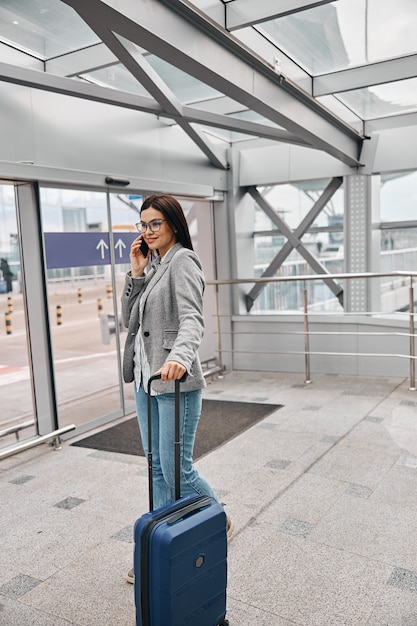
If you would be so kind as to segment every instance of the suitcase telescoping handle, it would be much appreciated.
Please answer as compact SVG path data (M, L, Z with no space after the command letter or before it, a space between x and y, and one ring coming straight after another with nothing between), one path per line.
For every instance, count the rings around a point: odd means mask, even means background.
M175 474L175 498L177 501L180 497L181 454L180 431L180 383L184 381L186 377L186 373L181 379L175 379L175 429L174 452ZM149 498L149 510L153 512L153 472L152 449L152 432L151 415L152 409L151 386L153 381L161 379L161 374L158 373L151 376L148 382L148 394L147 399L148 405L148 453L147 457L148 461Z

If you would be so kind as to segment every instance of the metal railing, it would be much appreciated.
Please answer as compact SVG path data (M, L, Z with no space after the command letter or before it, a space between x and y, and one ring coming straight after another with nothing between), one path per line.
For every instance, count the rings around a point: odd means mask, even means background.
M33 420L28 420L30 421L23 422L17 425L9 427L0 431L0 439L3 437L10 436L8 435L14 434L16 438L16 442L20 440L20 431L21 431L35 425L35 421Z
M303 328L304 348L302 352L293 350L274 354L304 355L305 383L311 382L311 355L346 357L396 357L409 359L409 367L410 391L416 391L415 317L414 306L415 299L413 282L417 276L417 272L407 271L394 271L396 272L366 273L345 273L317 275L278 276L272 277L218 280L207 281L207 286L214 286L218 365L223 368L223 356L226 352L236 356L235 349L225 350L222 339L227 334L232 336L237 334L230 330L226 331L222 330L221 318L228 317L230 320L240 314L222 315L219 310L219 287L263 283L267 284L276 283L302 283L302 305L299 310L267 311L265 315L257 314L249 314L241 315L241 319L253 320L261 318L266 320L271 313L274 317L284 313L287 317L289 313L302 316ZM383 354L379 352L338 352L310 351L310 338L316 335L341 335L340 331L336 332L319 332L310 330L310 323L313 316L317 315L317 311L311 311L315 304L308 301L307 283L314 281L322 281L328 279L337 280L373 279L387 277L409 282L408 293L408 311L402 311L400 315L408 317L408 333L343 333L347 335L364 336L381 335L395 335L408 336L409 340L408 354ZM336 321L337 317L361 316L380 320L391 315L387 312L376 311L340 312L325 313L327 317ZM291 333L299 335L301 331L294 331ZM247 349L241 353L250 353Z
M0 460L1 460L18 453L32 448L42 443L53 440L53 448L57 451L60 447L61 439L61 435L76 429L75 423L64 427L56 430L49 433L20 443L12 447L0 450Z

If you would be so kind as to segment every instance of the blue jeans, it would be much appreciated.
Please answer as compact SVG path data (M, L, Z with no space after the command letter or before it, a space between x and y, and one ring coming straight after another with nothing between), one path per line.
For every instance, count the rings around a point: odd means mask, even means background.
M174 417L175 413L175 393L169 393L151 396L152 408L152 451L154 508L158 508L174 501L175 497L174 447L175 429ZM193 464L193 451L196 431L201 413L202 401L202 390L196 390L189 392L181 392L180 409L181 472L181 496L192 494L202 494L215 497L213 491L205 479L198 473ZM148 455L148 411L147 406L148 396L142 386L137 390L135 384L135 396L138 420L144 452Z

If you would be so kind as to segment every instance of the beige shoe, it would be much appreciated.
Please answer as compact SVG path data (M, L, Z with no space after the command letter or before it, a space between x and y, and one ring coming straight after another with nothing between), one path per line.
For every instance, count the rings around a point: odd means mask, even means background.
M131 568L128 573L126 577L126 579L128 583L133 584L134 582L134 570L135 569Z
M228 541L231 537L234 531L234 527L235 528L233 520L227 515L226 516L226 523L227 537Z

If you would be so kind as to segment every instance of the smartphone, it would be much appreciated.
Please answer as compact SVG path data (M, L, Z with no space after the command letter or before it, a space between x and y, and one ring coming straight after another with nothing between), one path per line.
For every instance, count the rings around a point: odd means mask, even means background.
M145 240L142 240L142 242L139 248L142 254L146 259L147 256L149 251L149 247Z

